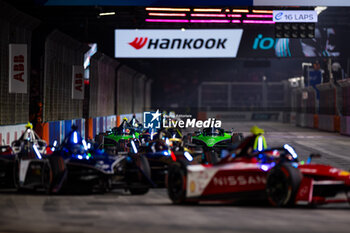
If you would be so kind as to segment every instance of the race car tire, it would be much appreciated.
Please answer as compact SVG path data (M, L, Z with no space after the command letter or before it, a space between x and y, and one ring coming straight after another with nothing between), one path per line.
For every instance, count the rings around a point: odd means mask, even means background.
M170 165L168 172L168 182L167 180L168 185L167 190L168 188L168 194L170 198L174 204L185 204L186 202L186 189L187 173L185 164L180 161L174 163Z
M140 155L136 161L136 163L140 170L139 178L139 182L144 184L148 184L148 182L151 178L151 169L148 161L146 157ZM145 194L149 191L149 187L133 187L128 189L132 195L141 195Z
M302 174L298 169L287 163L282 164L278 165L271 169L267 176L266 183L266 191L269 202L274 206L281 207L285 207L294 205L296 195L302 179Z
M48 192L53 193L59 193L64 185L65 181L66 183L67 172L67 168L63 158L59 156L52 156L49 158L52 175L52 181Z
M19 160L17 159L15 159L13 167L13 184L14 188L18 190L20 188L19 173L20 167L19 169L20 164L19 166Z
M45 162L42 169L42 183L44 191L48 194L51 193L51 189L52 181L53 178L51 166L49 162Z

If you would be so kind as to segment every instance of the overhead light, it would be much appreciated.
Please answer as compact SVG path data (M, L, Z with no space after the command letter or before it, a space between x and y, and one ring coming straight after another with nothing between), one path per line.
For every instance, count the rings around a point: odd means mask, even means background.
M190 20L191 23L230 23L230 20Z
M149 13L149 16L157 16L172 17L185 17L186 15L186 13Z
M144 21L149 22L153 22L168 23L188 23L189 21L190 20L178 19L147 19Z
M192 11L197 12L220 12L223 10L219 8L197 8Z
M186 29L185 28L181 28L181 31L185 31Z
M273 10L253 10L253 13L258 13L269 14L273 14Z
M235 18L240 18L243 16L240 14L229 14L226 16L230 17Z
M243 20L243 23L248 24L275 24L275 23L274 21L258 20Z
M317 6L319 7L315 7L315 9L314 9L317 13L319 15L328 8L323 6Z
M273 18L273 15L267 14L247 14L247 16L246 14L247 18Z
M186 11L186 12L190 11L190 8L163 8L151 7L147 7L146 10L149 11Z
M226 14L204 14L199 13L195 14L191 14L192 17L226 17Z
M115 12L102 12L104 13L99 13L99 16L107 16L114 15L117 13Z
M249 10L247 9L233 9L232 12L241 13L249 13Z

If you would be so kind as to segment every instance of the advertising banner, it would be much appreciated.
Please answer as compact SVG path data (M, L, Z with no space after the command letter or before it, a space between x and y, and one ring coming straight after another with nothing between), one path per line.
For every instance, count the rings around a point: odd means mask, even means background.
M73 66L72 77L72 99L84 99L84 82L83 78L84 72L84 68L83 66L75 65Z
M121 30L115 30L115 57L118 58L221 58L236 58L238 50L243 32L243 29L228 29L216 30L212 29L202 30Z
M315 38L311 39L275 38L273 27L266 27L259 30L252 30L246 29L243 34L241 43L237 57L242 58L249 58L253 57L258 58L271 58L275 57L280 58L292 57L294 58L317 57L340 57L344 41L342 38L346 35L345 32L331 28L322 28L320 27L316 28Z
M9 44L9 93L27 93L28 74L27 59L27 45L25 44Z

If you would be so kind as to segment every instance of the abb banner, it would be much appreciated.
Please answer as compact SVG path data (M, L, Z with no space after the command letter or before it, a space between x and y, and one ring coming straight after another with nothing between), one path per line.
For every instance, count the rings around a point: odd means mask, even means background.
M214 29L198 30L163 30L159 29L155 30L137 30L119 29L115 31L115 57L118 58L217 58L222 57L231 58L235 58L237 54L243 32L243 29L224 29L218 30Z
M9 93L27 93L28 68L27 67L27 45L25 44L9 44Z
M72 99L84 99L84 79L83 81L84 73L84 68L83 66L75 65L73 67L72 77Z

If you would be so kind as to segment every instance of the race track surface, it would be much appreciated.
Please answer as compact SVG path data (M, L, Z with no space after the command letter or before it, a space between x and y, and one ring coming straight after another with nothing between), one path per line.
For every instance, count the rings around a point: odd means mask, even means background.
M50 196L39 194L20 194L8 192L0 192L0 232L92 232L96 233L109 232L141 233L204 232L243 232L274 232L278 233L287 232L318 232L350 232L350 206L344 204L323 206L314 208L299 207L290 209L276 208L263 205L250 204L228 205L211 204L188 206L178 206L172 205L165 190L158 189L150 191L146 196L132 196L122 190L103 195L63 196ZM319 153L324 156L316 162L327 163L348 170L350 166L350 137L341 136L337 134L293 127L289 125L277 123L255 123L265 129L267 141L270 147L282 145L286 143L294 146L301 159L306 159L310 153ZM225 129L233 128L243 132L248 132L253 123L224 124Z

